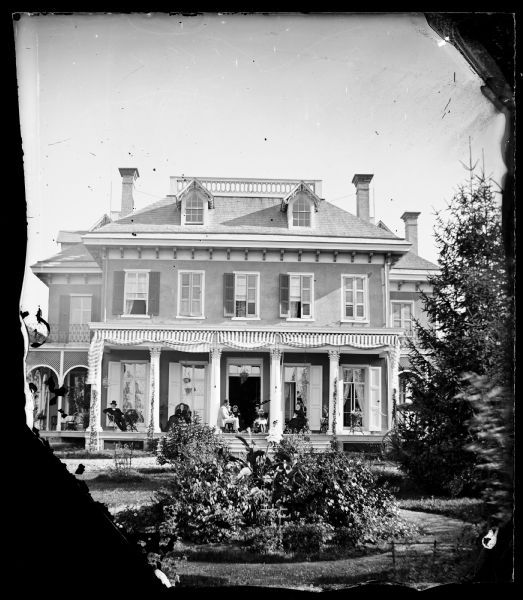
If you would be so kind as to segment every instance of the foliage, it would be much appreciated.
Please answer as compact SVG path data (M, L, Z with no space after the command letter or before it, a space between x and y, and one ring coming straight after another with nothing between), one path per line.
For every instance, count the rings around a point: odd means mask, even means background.
M404 499L399 501L399 506L403 509L444 515L450 518L457 519L472 523L479 523L483 521L485 516L485 507L482 499L464 497L458 498L436 497L428 497Z
M281 462L286 461L290 462L295 458L313 452L313 448L309 436L304 433L299 433L297 434L291 434L284 436L275 449L274 456L274 460L277 462Z
M470 372L488 376L491 381L501 385L509 379L510 366L510 313L502 237L500 207L489 181L483 175L477 176L471 171L470 185L460 187L445 211L437 213L435 236L439 251L439 274L429 277L433 292L420 294L429 320L427 327L416 322L417 345L410 343L412 406L396 426L400 442L398 457L403 469L430 492L454 495L470 491L474 480L474 472L478 459L474 446L475 432L468 426L474 412L465 392L469 384L463 378L463 373Z
M473 415L469 422L469 426L474 435L469 449L474 452L478 458L476 475L481 483L481 495L486 505L493 526L497 526L510 520L513 506L514 464L513 398L507 389L496 385L486 377L469 374L467 391L462 393L472 405Z
M244 538L244 542L248 549L256 554L267 555L283 552L282 529L276 525L272 524L267 526L254 528L245 533Z
M194 415L191 423L175 423L166 435L159 438L156 449L157 462L161 465L168 463L175 466L181 462L195 464L215 461L228 454L227 445L222 436L215 433L214 429L201 423L198 415Z
M320 522L316 523L299 523L288 523L282 529L282 545L285 551L308 556L317 554L322 550L324 546L331 528Z

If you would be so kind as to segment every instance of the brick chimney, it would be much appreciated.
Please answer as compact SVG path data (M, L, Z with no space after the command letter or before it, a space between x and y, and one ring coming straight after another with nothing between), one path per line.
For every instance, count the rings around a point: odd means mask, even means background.
M405 239L412 243L411 251L417 255L418 253L418 228L417 219L421 212L404 212L401 217L405 224Z
M140 176L137 168L119 168L119 171L122 178L122 197L120 218L124 217L132 213L134 209L134 204L133 191L134 181Z
M357 216L365 221L370 222L369 191L369 184L373 177L373 174L355 174L352 181L356 188Z

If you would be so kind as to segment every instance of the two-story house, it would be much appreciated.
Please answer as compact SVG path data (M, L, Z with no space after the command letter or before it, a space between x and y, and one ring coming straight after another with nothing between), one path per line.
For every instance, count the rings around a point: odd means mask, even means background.
M123 167L121 213L105 216L88 231L59 232L60 253L31 267L34 273L49 286L50 340L40 348L30 351L27 361L28 377L37 387L35 416L44 436L86 440L88 447L97 449L117 440L140 440L160 435L181 402L208 424L217 427L220 403L226 398L240 409L243 428L252 427L260 406L281 430L292 417L299 398L304 402L311 431L328 439L334 432L342 441L379 440L392 424L393 399L400 390L400 370L408 367L401 340L410 332L413 318L420 318L419 289L427 290L427 275L438 267L417 255L417 212L404 213L406 238L398 238L381 222L375 225L369 213L369 174L354 175L358 210L356 216L322 199L321 180L271 180L194 177L172 177L169 195L141 210L134 211L133 188L139 170ZM120 431L104 409L116 407L137 417L132 430ZM53 398L46 383L49 378L68 389L66 395Z

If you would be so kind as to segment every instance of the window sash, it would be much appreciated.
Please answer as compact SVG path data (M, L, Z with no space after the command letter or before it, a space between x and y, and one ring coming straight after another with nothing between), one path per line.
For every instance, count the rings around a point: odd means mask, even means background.
M344 318L352 320L365 320L367 317L367 278L356 276L345 276L343 280L344 282L343 289L344 311Z
M235 274L235 288L234 297L235 317L248 318L256 317L258 312L258 275L254 274Z
M300 198L294 203L293 208L293 226L310 226L311 222L311 209L310 202L302 198Z
M148 298L149 276L149 272L134 272L130 271L125 273L125 285L124 304L125 314L147 314L148 306Z
M343 408L343 427L350 427L354 425L354 421L350 413L357 410L363 415L365 401L367 394L367 384L365 374L365 368L360 368L348 367L343 369L343 397L344 401Z
M179 314L181 316L203 316L202 305L203 274L195 272L182 272L179 279L180 283L180 291Z
M92 296L71 296L70 313L70 324L87 324L91 319Z
M289 275L289 318L312 318L312 275Z
M393 312L392 317L392 323L394 327L397 327L408 331L412 331L413 327L413 308L411 303L393 302L392 305Z

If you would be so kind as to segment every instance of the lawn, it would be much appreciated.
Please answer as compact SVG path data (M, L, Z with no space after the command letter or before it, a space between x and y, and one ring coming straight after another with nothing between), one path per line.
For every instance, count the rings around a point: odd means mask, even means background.
M416 490L409 499L405 492L410 486L393 465L375 465L382 476L393 481L403 492L399 502L402 517L417 526L421 532L414 543L396 543L394 561L390 544L371 547L343 556L336 557L325 555L322 560L275 556L262 557L248 553L245 548L231 545L196 545L177 543L175 549L163 562L162 569L173 580L178 577L177 585L182 587L246 585L281 587L316 591L334 589L369 581L393 581L405 583L421 589L436 584L456 582L463 579L473 559L470 546L470 528L465 521L477 523L481 515L481 501L468 498L457 499L422 497ZM94 499L106 504L112 513L128 506L139 506L152 502L154 491L161 488L170 478L169 468L154 466L134 468L128 478L118 476L110 469L96 470L94 466L79 477L86 482ZM437 539L437 548L432 546Z

